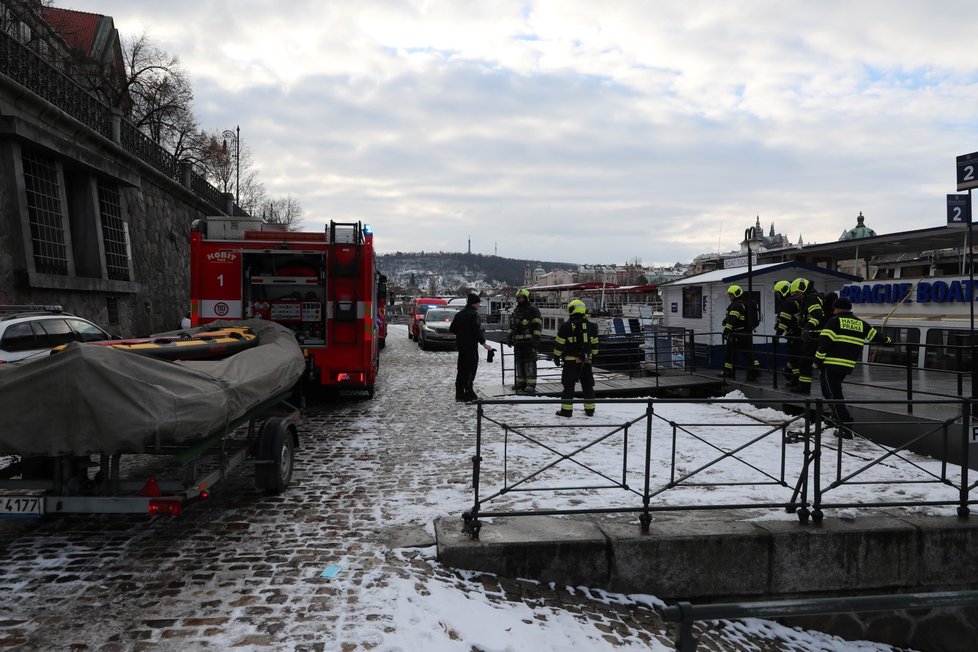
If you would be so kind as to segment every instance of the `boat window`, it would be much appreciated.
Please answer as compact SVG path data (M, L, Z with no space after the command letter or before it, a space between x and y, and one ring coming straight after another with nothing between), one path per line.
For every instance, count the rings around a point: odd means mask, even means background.
M911 366L918 367L918 357L920 338L920 328L906 328L884 327L881 332L893 340L893 346L872 346L869 355L869 360L876 363L906 366L909 357Z
M965 371L970 369L970 358L969 331L961 329L944 329L932 328L927 331L926 339L925 368Z
M683 318L690 318L701 319L703 315L703 291L702 286L693 286L689 287L684 287L682 291L682 314Z

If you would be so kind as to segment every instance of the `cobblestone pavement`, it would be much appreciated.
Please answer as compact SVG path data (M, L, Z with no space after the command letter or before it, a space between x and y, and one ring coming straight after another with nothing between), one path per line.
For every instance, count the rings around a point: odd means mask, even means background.
M254 489L250 466L241 467L179 519L99 515L53 517L31 522L0 521L0 648L99 650L267 648L301 650L401 649L398 639L403 602L391 605L386 588L397 582L410 603L423 598L435 584L498 603L524 603L542 620L541 608L592 624L598 641L606 641L609 648L657 640L667 643L672 639L648 605L592 591L555 588L531 582L454 571L433 560L432 523L416 521L418 513L460 515L468 494L474 408L453 402L454 353L422 353L402 328L391 329L374 400L340 400L304 412L296 472L290 489L279 496L262 495ZM700 649L794 649L776 643L746 644L742 631L727 638L718 633L701 641ZM318 576L330 564L341 564L341 576L328 582ZM428 546L399 547L399 542L412 539ZM445 627L441 622L411 626Z

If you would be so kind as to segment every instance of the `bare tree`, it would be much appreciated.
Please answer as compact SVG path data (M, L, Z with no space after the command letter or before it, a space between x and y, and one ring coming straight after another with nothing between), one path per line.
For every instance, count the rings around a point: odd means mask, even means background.
M188 136L200 132L192 112L193 92L188 78L181 66L179 57L168 54L151 43L147 31L142 34L125 40L123 46L123 54L125 66L125 88L118 89L119 95L126 94L131 99L130 120L155 142L163 146L176 155L181 156L192 148Z
M301 226L304 210L296 199L291 194L283 198L272 198L267 201L262 212L263 218L267 223L278 224L285 224L290 231L298 230Z
M224 193L232 192L235 174L233 151L229 149L220 132L202 133L202 145L199 150L196 162L202 167L204 176L216 187Z
M199 164L205 177L222 192L235 194L238 198L239 207L250 215L257 215L267 208L266 192L249 148L243 143L239 144L240 150L236 152L235 143L225 140L222 130L209 133L201 133L200 138L201 144L193 161ZM240 162L235 159L236 153L240 158ZM240 183L240 188L235 188L236 183Z

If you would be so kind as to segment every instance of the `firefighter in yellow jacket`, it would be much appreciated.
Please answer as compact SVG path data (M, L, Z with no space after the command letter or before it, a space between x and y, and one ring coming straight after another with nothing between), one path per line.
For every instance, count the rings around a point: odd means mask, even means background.
M868 342L883 344L891 344L892 340L852 313L852 304L847 298L838 298L833 305L833 315L821 330L818 347L812 366L815 370L821 369L821 387L823 395L826 399L844 399L842 385L846 377L854 368L861 356L864 344ZM837 436L844 438L853 438L850 428L852 421L851 414L845 404L840 402L831 405L837 425Z
M799 362L801 351L800 331L797 318L799 307L798 303L791 294L790 281L782 280L774 284L776 320L775 329L775 335L785 339L787 344L787 358L784 370L788 388L797 387L800 373Z
M756 312L749 304L742 288L738 285L729 285L727 292L730 300L723 323L723 339L725 347L724 369L721 375L727 378L735 379L735 366L738 353L743 354L747 359L747 381L757 381L760 371L760 362L752 356L752 339L757 317Z
M794 392L805 395L810 394L812 382L812 363L819 344L820 332L825 319L824 296L816 290L813 283L806 279L800 277L793 280L790 287L791 293L800 307L797 314L798 326L801 340L800 355L796 364L799 370L798 383L792 388Z
M537 355L542 327L542 317L539 309L530 302L530 292L524 288L516 292L517 304L511 316L507 342L514 349L514 370L515 382L513 388L518 394L535 394L537 382Z
M561 380L563 386L561 407L555 414L564 417L571 417L573 413L573 402L576 383L580 381L584 400L583 406L586 416L593 416L595 409L594 396L594 380L592 370L592 361L598 351L597 327L586 318L587 307L582 301L575 299L568 304L569 319L561 324L554 342L553 359L555 365L559 366L563 365Z

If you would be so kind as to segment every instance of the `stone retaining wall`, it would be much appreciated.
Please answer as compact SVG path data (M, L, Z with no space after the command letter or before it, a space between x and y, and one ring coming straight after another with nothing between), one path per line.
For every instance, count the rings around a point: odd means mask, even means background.
M978 585L978 519L881 515L849 522L830 518L817 526L788 521L721 521L687 517L652 523L649 534L642 534L638 525L532 516L496 520L482 527L478 541L461 532L461 519L441 520L436 523L439 560L451 566L561 584L595 586L627 594L649 594L667 601L711 602L762 601L794 598L977 589ZM867 639L930 650L960 650L953 641L974 640L978 633L978 609L942 609L902 613L842 614L830 617L795 619L791 622L853 639Z

